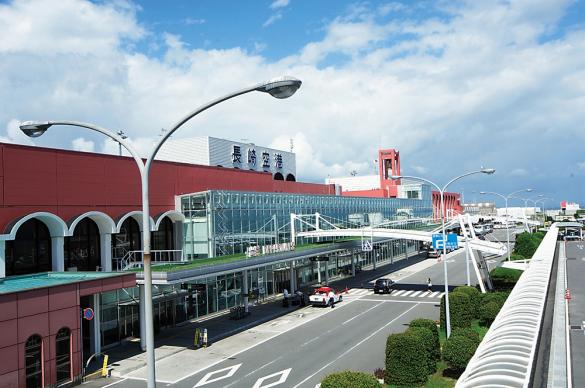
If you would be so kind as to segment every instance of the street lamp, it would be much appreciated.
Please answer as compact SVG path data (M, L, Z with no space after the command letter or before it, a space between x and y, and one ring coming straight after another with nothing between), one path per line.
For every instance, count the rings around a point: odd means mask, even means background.
M535 209L535 205L534 200L530 198L526 198L515 196L513 197L509 197L524 201L524 205L523 212L525 224L525 228L529 233L533 233L531 228L528 224L527 210L528 202L532 202L533 204L533 210Z
M446 215L444 203L444 193L449 185L462 178L470 175L482 173L490 175L495 173L495 169L487 168L483 168L480 170L469 172L456 177L451 180L441 188L433 182L427 179L419 177L403 175L397 176L392 176L391 179L395 180L404 178L422 181L428 183L433 186L439 191L441 200L441 211L442 231L443 253L444 274L445 302L446 333L448 339L450 336L451 330L450 319L448 285L447 263L446 256L446 241L445 218Z
M546 197L542 197L544 198L537 199L535 202L535 204L542 201L543 209L542 208L543 218L543 227L546 221L546 212L545 205L544 203L548 200L552 200L552 198Z
M21 124L20 129L30 137L39 137L47 131L52 125L66 125L87 128L101 133L113 139L123 145L133 157L137 164L140 173L142 194L143 236L144 301L145 299L144 315L148 374L147 382L148 388L156 387L152 300L152 280L151 263L150 234L149 189L149 174L152 162L165 141L186 122L195 116L211 107L234 97L254 91L258 91L267 93L278 99L283 99L291 96L301 87L301 81L293 77L284 76L231 93L205 104L188 114L176 123L157 143L144 163L132 145L116 132L91 124L73 121L52 121L38 122L28 121Z
M531 192L534 190L532 189L524 189L516 191L515 191L507 195L503 195L496 192L491 192L481 191L480 194L483 195L489 194L498 196L504 199L505 203L506 213L506 222L507 242L507 248L508 261L510 261L510 237L509 232L508 209L508 199L510 198L514 195L518 193L525 192Z

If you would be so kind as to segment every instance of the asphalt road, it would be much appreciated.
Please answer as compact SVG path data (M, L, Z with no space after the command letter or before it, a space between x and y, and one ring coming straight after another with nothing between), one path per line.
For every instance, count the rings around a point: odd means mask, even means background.
M417 318L438 319L440 298L444 289L443 263L434 259L415 265L422 269L417 272L404 271L405 275L396 284L397 291L390 295L373 295L370 283L364 284L364 289L352 289L334 309L311 307L305 309L319 309L319 316L287 331L280 332L266 341L250 342L247 350L223 359L207 368L199 371L197 365L180 365L180 359L178 368L192 370L192 374L186 374L182 379L157 385L184 388L249 387L253 388L284 387L314 387L329 373L348 369L372 372L377 368L384 368L384 351L386 339L389 334L404 331L411 320ZM465 255L462 249L447 256L450 288L467 283ZM131 387L146 387L145 381L137 379L109 380L110 386ZM430 276L433 284L432 293L426 292L427 280ZM472 284L476 284L475 272L470 267ZM495 236L501 241L502 231L496 231ZM237 341L236 335L223 341ZM88 386L104 386L103 383L93 383ZM268 326L258 330L271 331ZM490 267L498 264L493 260ZM302 313L302 309L294 313Z
M585 283L583 280L585 277L585 242L580 241L578 242L566 242L567 270L568 287L571 292L571 300L569 304L569 323L570 327L579 327L579 329L572 329L570 333L571 355L573 386L578 387L585 387L585 371L582 366L585 365L585 333L581 328L585 321L585 287Z

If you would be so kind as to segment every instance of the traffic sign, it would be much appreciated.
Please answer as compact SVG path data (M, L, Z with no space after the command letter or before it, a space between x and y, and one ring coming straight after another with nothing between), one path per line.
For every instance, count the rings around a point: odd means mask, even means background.
M449 250L454 250L458 248L458 242L457 235L453 233L450 233L446 235L447 239L446 248ZM443 241L442 234L438 233L432 235L432 245L434 249L439 250L443 249Z
M364 239L363 241L362 239L362 251L368 251L368 252L373 250L372 244L371 240Z
M93 319L95 315L94 316L94 312L92 308L85 308L83 311L83 318L89 321Z

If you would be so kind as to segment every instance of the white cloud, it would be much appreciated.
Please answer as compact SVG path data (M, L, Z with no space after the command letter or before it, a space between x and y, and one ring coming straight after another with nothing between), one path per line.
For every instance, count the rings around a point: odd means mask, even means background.
M509 173L509 175L514 176L526 176L528 175L528 171L526 169L522 168L518 168L511 170Z
M275 0L270 4L270 8L272 9L276 9L283 8L289 5L290 1L291 0Z
M267 27L273 24L277 21L281 19L283 15L280 13L274 13L276 14L272 14L263 24L263 27Z
M186 18L182 21L187 25L198 25L205 24L206 20L201 18L193 18L187 17L189 18Z
M77 138L72 141L72 149L77 151L88 152L94 152L95 150L95 145L93 141L87 140L81 137Z
M400 149L403 170L431 176L439 182L483 165L497 168L495 177L471 177L461 181L475 189L511 192L519 187L553 186L585 195L585 188L556 176L575 161L567 158L579 154L585 135L581 128L585 118L585 29L577 26L547 41L541 38L553 31L571 3L563 1L457 2L440 2L449 17L408 20L402 15L380 23L376 15L401 11L371 9L364 3L325 25L322 39L312 41L283 59L274 62L259 54L261 45L252 53L238 47L223 49L201 46L170 33L163 36L162 57L152 57L133 48L149 40L154 33L143 28L131 3L95 3L79 0L22 0L0 5L0 35L11 39L0 39L0 115L1 141L27 142L12 120L68 119L92 122L115 130L123 129L143 155L157 138L161 128L167 128L196 107L222 95L273 76L288 74L303 79L303 85L296 95L282 102L256 92L219 104L185 124L175 136L209 135L234 139L247 138L256 143L278 145L288 150L289 138L294 137L299 179L321 181L327 176L347 175L352 169L367 174L378 147ZM104 152L118 153L117 144L89 131L63 127L34 141L40 145L68 147L80 136ZM345 58L344 62L328 61L332 56Z

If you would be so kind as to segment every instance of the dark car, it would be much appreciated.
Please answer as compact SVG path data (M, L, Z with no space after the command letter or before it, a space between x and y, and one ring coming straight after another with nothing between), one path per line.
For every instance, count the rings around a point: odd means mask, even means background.
M391 293L394 287L395 283L390 279L384 278L380 278L382 279L377 279L374 285L374 292L375 294L382 293Z

